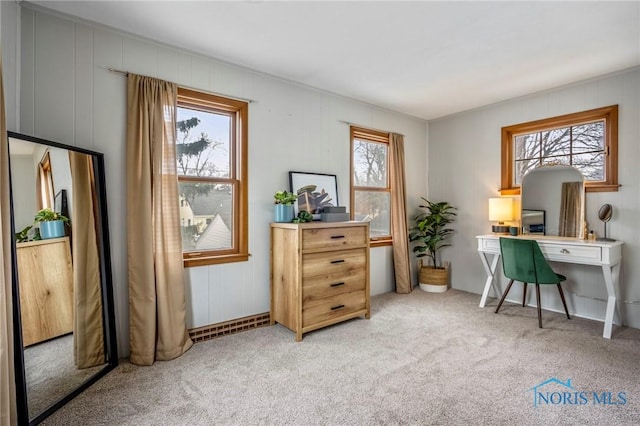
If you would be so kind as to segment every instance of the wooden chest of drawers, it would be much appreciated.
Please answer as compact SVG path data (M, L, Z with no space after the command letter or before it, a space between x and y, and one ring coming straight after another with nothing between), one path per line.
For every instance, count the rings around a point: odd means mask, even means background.
M23 341L25 347L33 344L69 333L73 332L73 273L69 237L63 237L15 244L16 245Z
M296 341L301 341L303 333L360 316L370 318L369 257L369 224L360 222L315 222L302 224L282 223L271 223L271 324L279 323L296 332Z

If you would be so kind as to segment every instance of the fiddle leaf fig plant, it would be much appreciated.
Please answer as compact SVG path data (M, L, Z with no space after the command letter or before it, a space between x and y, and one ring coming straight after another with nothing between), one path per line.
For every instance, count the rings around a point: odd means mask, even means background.
M418 244L414 246L413 251L419 257L430 256L434 268L438 269L442 269L442 265L437 256L439 249L452 245L445 242L454 229L446 227L451 223L454 222L456 214L455 212L456 208L452 206L447 202L432 202L422 197L426 204L418 206L426 211L417 215L413 221L413 225L409 231L409 240Z

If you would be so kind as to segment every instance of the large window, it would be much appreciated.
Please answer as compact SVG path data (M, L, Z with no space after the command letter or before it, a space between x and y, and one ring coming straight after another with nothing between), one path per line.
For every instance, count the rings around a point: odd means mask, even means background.
M192 266L248 260L247 229L247 130L248 104L244 102L180 88L178 92L176 156L179 191L180 214L183 254L185 266Z
M587 191L617 191L617 117L618 107L616 105L593 110L510 126L502 128L502 194L518 194L523 177L533 168L543 165L560 164L573 166L582 172L585 178Z
M366 221L370 222L371 246L390 244L392 240L390 220L391 210L391 191L389 178L390 174L389 151L389 134L355 127L351 127L351 220Z

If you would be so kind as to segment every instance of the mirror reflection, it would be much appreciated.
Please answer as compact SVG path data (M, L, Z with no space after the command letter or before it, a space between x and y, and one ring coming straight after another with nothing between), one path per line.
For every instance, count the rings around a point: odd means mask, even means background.
M23 375L29 419L33 421L43 416L77 389L116 365L115 337L105 333L105 322L113 322L112 306L110 299L110 274L103 226L104 206L95 176L102 176L101 163L96 161L97 156L55 144L38 143L36 139L10 133L9 142L12 191L12 210L15 233L15 254L19 300L20 324L16 324L16 334L21 333L24 370Z
M584 178L581 172L574 167L561 165L543 166L532 170L524 177L521 190L522 216L521 215L522 232L555 236L584 238L585 214L585 199ZM533 229L528 225L534 224Z

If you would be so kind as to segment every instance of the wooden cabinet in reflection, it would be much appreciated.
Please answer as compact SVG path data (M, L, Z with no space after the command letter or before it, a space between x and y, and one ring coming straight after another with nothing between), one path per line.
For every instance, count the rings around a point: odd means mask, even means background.
M27 346L72 332L73 326L73 279L72 262L68 237L16 244L23 340L23 345Z

